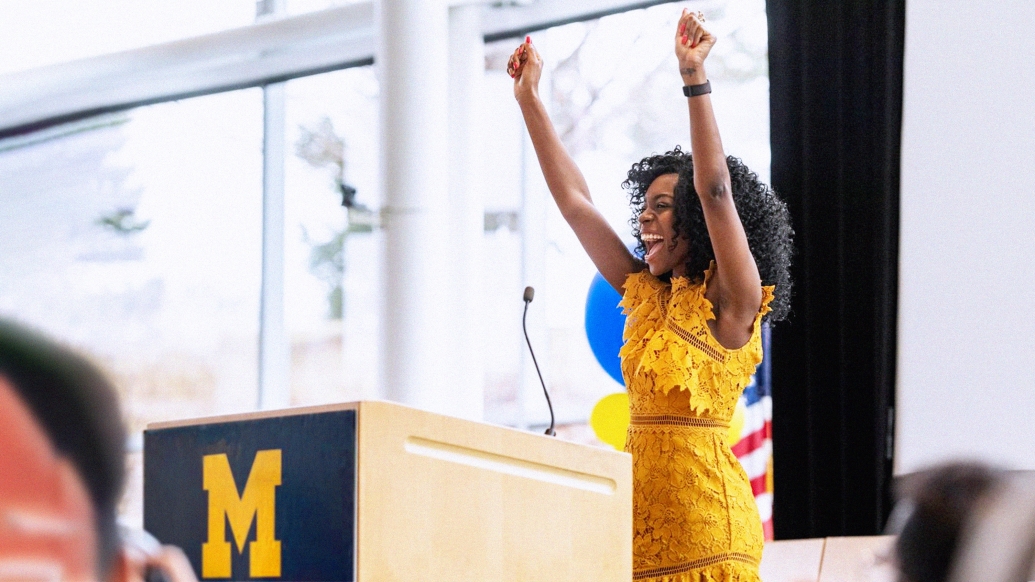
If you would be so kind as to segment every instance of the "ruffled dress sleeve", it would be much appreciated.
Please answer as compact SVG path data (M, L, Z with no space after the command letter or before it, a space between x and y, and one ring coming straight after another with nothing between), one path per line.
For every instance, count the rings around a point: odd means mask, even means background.
M623 286L624 294L619 306L623 308L623 314L628 316L650 299L654 298L665 285L647 270L629 274Z

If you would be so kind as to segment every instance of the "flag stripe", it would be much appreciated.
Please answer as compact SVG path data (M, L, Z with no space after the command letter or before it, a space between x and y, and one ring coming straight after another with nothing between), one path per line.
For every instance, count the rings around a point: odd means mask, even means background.
M771 422L765 422L761 428L741 438L736 444L731 447L733 454L739 458L752 452L763 446L766 440L771 440Z
M751 480L751 485L753 494L756 498L761 495L768 492L766 488L767 482L767 475L764 474Z
M767 473L771 452L771 442L767 440L763 446L749 453L738 458L749 479L753 479Z

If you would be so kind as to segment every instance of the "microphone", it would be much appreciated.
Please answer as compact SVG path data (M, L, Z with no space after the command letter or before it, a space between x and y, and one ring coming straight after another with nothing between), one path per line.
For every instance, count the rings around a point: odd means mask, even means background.
M534 296L534 290L532 286L527 286L524 291L523 300L525 304L522 325L526 341L545 395L549 410L551 419L549 428L545 432L546 435L553 436L557 436L554 429L555 425L554 413L549 395L541 374L527 331L526 323L528 308Z

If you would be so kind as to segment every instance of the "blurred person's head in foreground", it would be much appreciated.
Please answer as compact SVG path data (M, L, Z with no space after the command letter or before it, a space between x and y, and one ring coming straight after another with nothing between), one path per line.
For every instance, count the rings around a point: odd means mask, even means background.
M120 550L115 511L124 485L124 433L116 394L102 373L86 359L32 331L5 320L0 320L0 505L0 579L23 580L46 579L81 580L108 579Z
M906 513L895 544L895 555L900 574L899 582L942 582L947 581L954 557L959 549L962 531L984 496L1003 480L1003 472L978 463L958 462L936 467L919 475L904 493L900 506L905 508Z
M193 582L197 580L185 555L176 547L162 546L143 531L129 532L127 544L115 519L125 477L125 433L115 390L99 369L82 356L22 326L0 319L0 582L73 581L141 582L162 579L172 582Z

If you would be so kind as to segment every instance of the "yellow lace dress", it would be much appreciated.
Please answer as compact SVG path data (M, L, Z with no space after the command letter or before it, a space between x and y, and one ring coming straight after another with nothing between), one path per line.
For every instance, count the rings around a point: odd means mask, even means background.
M772 287L763 287L763 303L755 319L753 335L746 345L736 350L726 349L713 338L706 321L715 317L704 291L715 265L697 285L680 276L666 284L645 271L628 276L621 305L627 316L624 345L620 352L623 373L629 395L631 416L625 449L633 455L634 580L661 582L760 582L758 568L763 546L763 529L747 475L730 450L727 433L736 403L762 357L760 323L772 298Z

